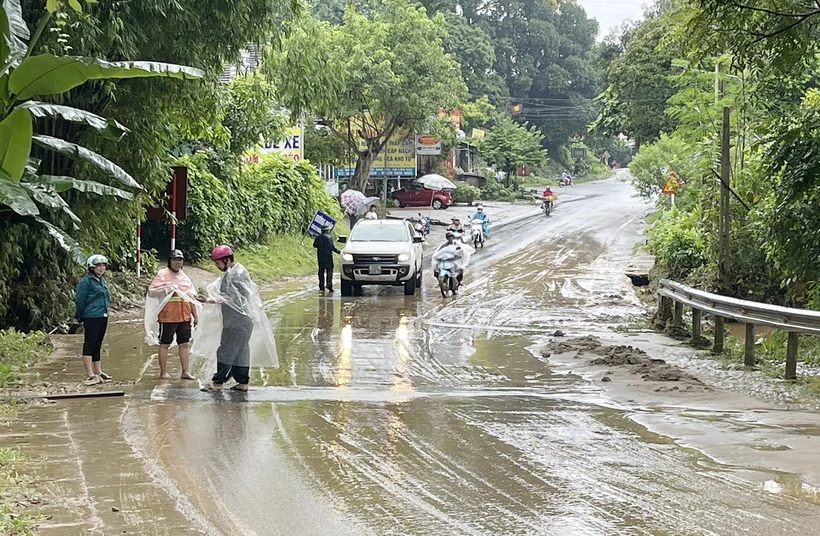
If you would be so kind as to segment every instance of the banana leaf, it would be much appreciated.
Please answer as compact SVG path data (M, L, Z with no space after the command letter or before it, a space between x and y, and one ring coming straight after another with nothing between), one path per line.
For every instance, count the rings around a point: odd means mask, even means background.
M34 143L47 149L53 150L70 158L75 159L83 160L93 164L102 171L118 180L127 187L142 190L142 186L133 179L133 177L111 161L96 153L86 148L64 140L44 135L36 135L31 137Z
M93 113L80 109L68 106L47 103L36 101L28 101L17 106L20 108L27 109L33 115L38 118L49 117L59 117L67 121L88 125L98 131L106 138L116 141L120 141L126 133L130 132L130 130L115 120L109 120Z
M0 205L5 205L18 214L22 216L35 216L39 214L39 210L26 189L17 181L13 181L6 177L0 177Z
M33 130L31 116L26 109L14 109L0 124L0 167L8 174L9 178L16 181L20 180L25 170L31 150L31 142Z
M180 79L201 79L204 75L203 70L172 64L140 61L130 62L109 62L89 57L59 56L48 54L27 57L9 76L9 89L18 101L26 100L36 95L46 95L61 94L90 80L103 79L120 79L150 77L168 77Z
M43 185L21 182L20 184L31 194L35 201L45 206L55 210L60 210L67 214L75 223L81 223L81 220L71 210L67 202L54 190Z
M87 256L82 250L77 242L63 231L57 227L38 216L34 218L40 223L45 226L51 236L59 243L61 247L69 253L74 261L80 265L84 265L86 260Z
M133 199L133 194L127 191L93 181L80 180L69 176L41 175L25 175L24 181L30 183L47 185L60 193L73 189L77 190L84 193L92 193L103 196L112 196L127 200Z
M21 60L25 54L26 50L25 42L30 38L29 30L23 18L21 5L19 0L3 0L3 8L0 12L0 61L5 65L0 75L5 74L9 68Z

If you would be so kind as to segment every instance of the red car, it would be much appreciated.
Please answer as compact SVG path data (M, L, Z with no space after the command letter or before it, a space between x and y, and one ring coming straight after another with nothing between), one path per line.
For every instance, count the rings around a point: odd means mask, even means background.
M431 207L437 209L447 209L453 203L450 191L441 191L428 189L417 183L412 183L392 192L391 197L397 201L400 207Z

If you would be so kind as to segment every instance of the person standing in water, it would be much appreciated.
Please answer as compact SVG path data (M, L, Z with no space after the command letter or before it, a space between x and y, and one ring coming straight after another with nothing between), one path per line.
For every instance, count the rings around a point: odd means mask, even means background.
M254 298L253 291L254 286L245 267L235 261L232 249L226 245L220 245L213 250L211 257L216 266L223 274L219 286L219 299L200 297L196 298L203 303L217 303L221 304L222 324L222 332L219 347L216 354L217 370L211 381L211 389L219 391L232 376L238 384L230 389L245 391L249 390L250 370L250 341L254 326L253 314L249 305L250 300Z
M329 293L333 293L333 253L340 253L339 249L335 247L330 233L332 229L331 225L327 224L323 226L322 231L314 240L313 246L317 251L318 276L320 292L324 292L326 287Z
M87 272L77 285L75 291L76 318L84 325L84 338L82 354L82 358L86 374L84 385L89 386L111 381L112 377L101 370L101 350L107 328L110 305L110 292L104 276L107 269L108 259L102 255L93 255L87 259Z
M193 305L196 298L196 292L193 282L183 271L184 255L178 248L170 252L167 268L160 270L149 287L149 296L164 300L165 304L157 316L159 324L159 348L158 357L161 379L172 379L167 370L167 360L170 346L176 337L181 367L181 380L196 380L189 372L190 349L189 345L192 333L192 321L195 328L198 322L197 308L199 304Z

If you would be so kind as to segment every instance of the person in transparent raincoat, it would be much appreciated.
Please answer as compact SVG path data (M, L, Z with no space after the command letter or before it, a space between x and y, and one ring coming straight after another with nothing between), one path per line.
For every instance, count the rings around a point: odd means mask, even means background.
M461 287L465 268L468 266L471 255L476 251L472 247L467 244L460 243L455 240L455 233L448 230L445 235L446 237L446 242L440 245L433 254L431 264L436 280L439 276L439 266L443 260L455 260L457 273L456 280Z
M168 267L159 271L149 287L146 298L144 322L146 334L145 340L147 344L153 346L159 344L158 358L161 379L172 379L167 370L167 362L169 350L172 344L176 339L181 367L181 380L197 380L189 371L190 342L192 337L192 322L195 327L198 322L198 309L200 305L196 298L197 293L192 280L183 272L184 258L182 251L175 249L169 254Z
M221 390L231 377L238 383L230 389L248 391L251 361L257 367L279 367L272 327L266 315L258 289L244 266L234 261L233 252L229 246L221 245L214 249L211 258L223 275L208 286L208 297L198 296L198 300L204 303L199 326L196 331L193 353L215 360L217 369L210 383L210 389Z

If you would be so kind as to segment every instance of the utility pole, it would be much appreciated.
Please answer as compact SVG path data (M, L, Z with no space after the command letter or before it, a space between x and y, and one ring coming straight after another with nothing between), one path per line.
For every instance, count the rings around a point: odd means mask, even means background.
M718 266L719 294L728 294L730 284L729 272L730 266L730 227L731 223L730 216L730 108L724 105L722 113L721 160L720 173L721 181L719 211ZM714 353L722 353L724 349L725 333L724 334L725 321L723 317L715 316L715 334ZM725 92L725 83L719 79L720 71L720 63L716 67L716 106Z

